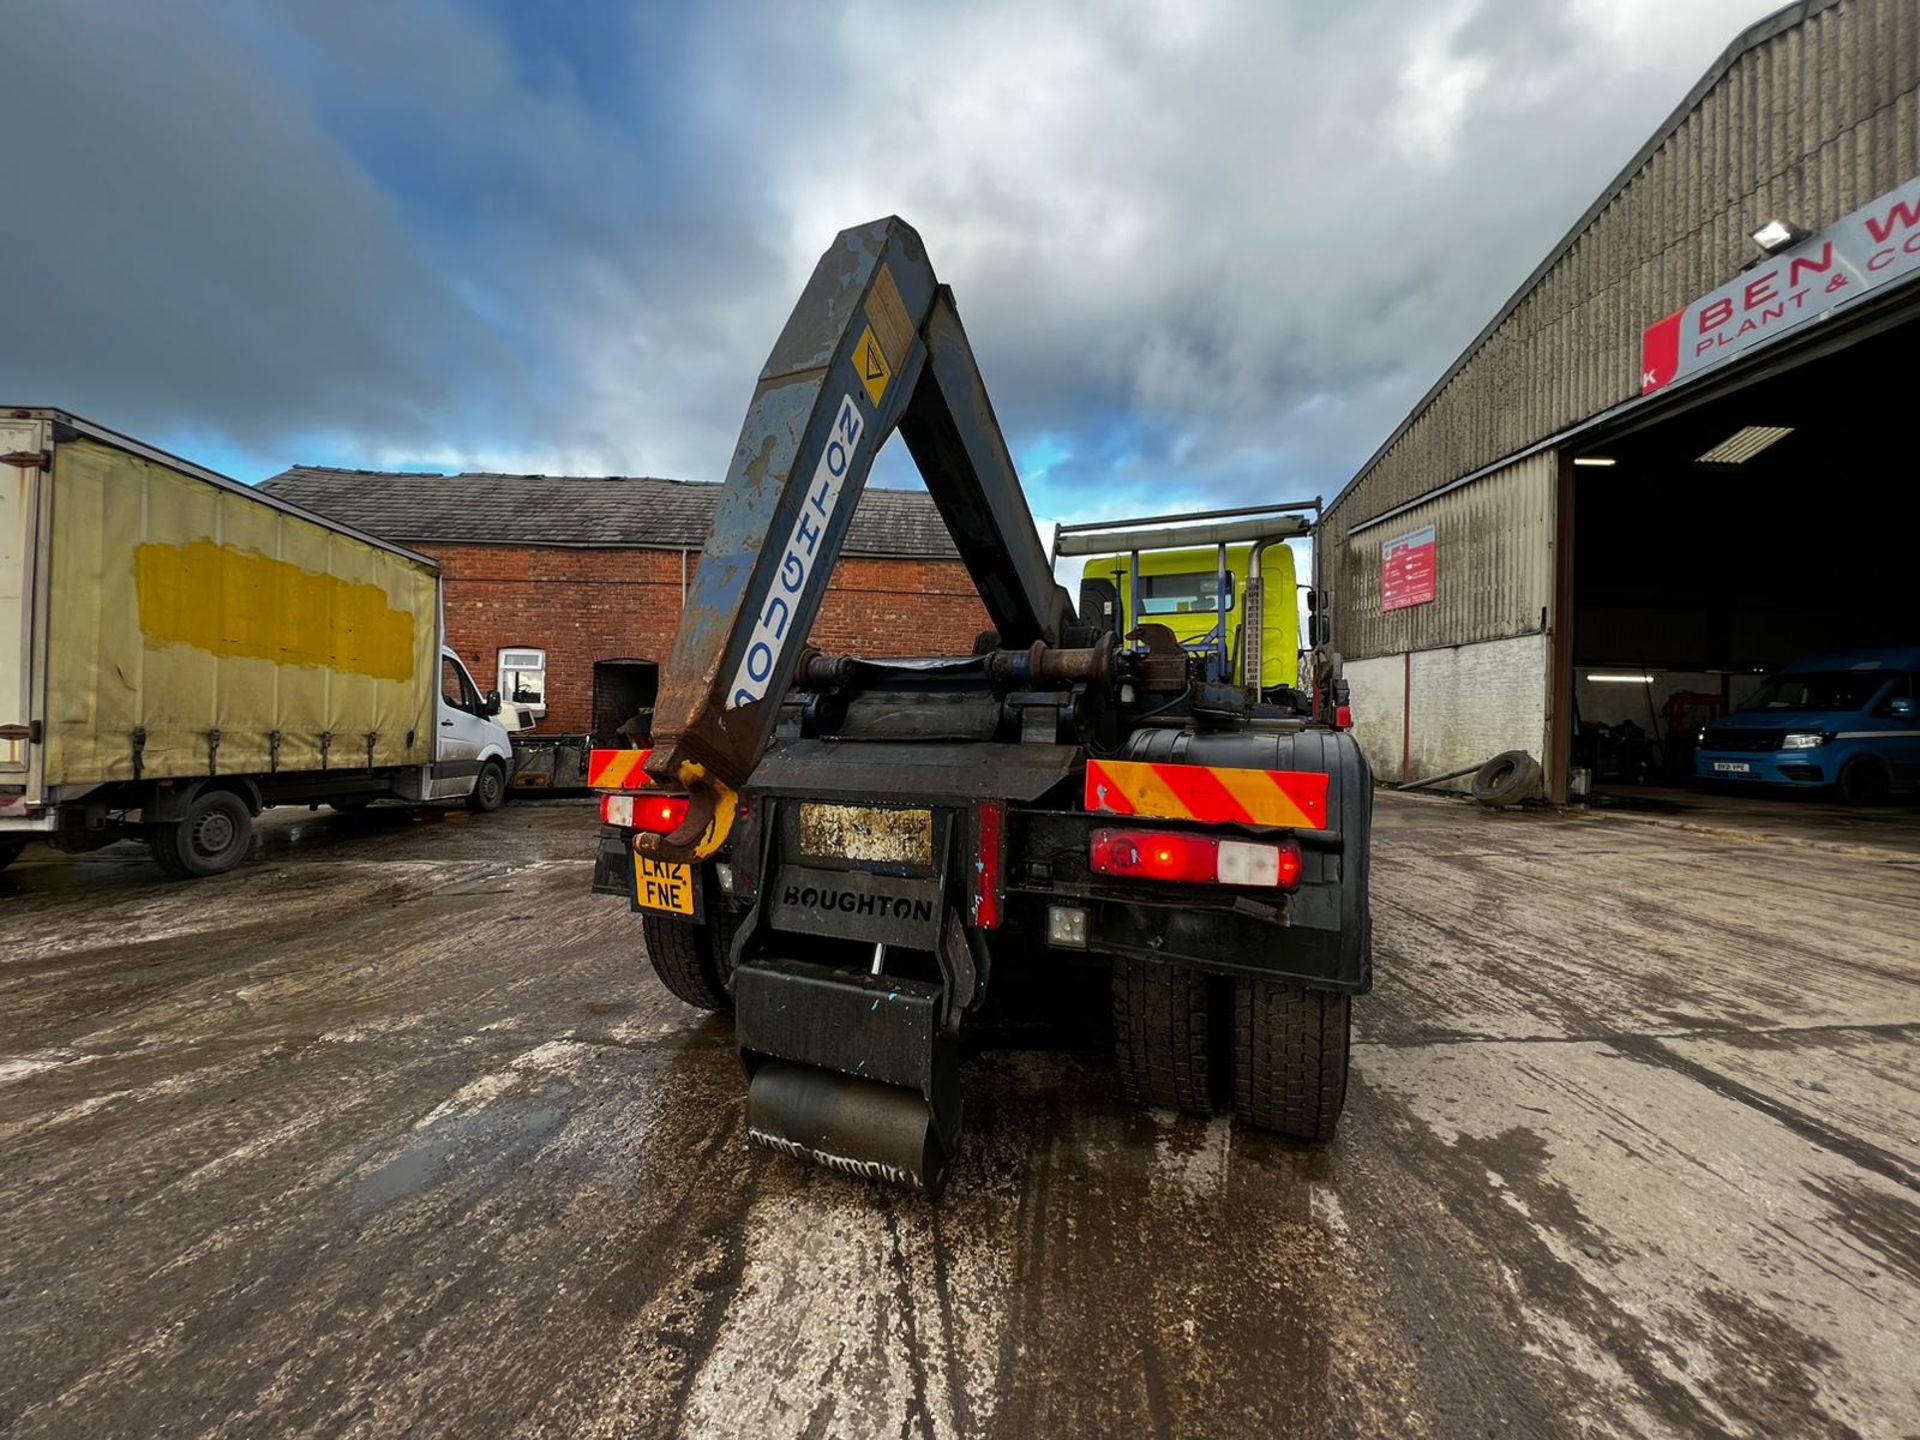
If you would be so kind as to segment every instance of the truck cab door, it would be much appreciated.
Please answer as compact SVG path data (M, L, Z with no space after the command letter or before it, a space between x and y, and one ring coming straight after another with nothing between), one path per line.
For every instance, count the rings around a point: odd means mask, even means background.
M478 773L481 753L492 725L483 715L483 700L458 656L449 650L442 650L433 777L429 789L429 798L458 798L470 793Z

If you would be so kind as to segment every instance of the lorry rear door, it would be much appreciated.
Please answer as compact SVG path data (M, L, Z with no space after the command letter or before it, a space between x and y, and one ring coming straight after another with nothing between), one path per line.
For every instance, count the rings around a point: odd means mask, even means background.
M45 476L41 463L50 446L46 423L38 419L0 419L0 787L27 786L27 800L38 799L32 740L32 664L35 615L32 601L36 528L34 521Z

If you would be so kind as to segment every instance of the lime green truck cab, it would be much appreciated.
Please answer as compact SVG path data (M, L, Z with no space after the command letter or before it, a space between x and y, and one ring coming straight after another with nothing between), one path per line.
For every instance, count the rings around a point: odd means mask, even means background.
M1110 592L1114 618L1124 617L1129 629L1148 623L1166 625L1186 649L1218 654L1214 678L1228 684L1248 684L1245 624L1250 612L1260 616L1255 634L1261 691L1298 686L1300 649L1295 557L1288 544L1268 542L1225 546L1224 596L1219 552L1215 547L1141 552L1136 556L1140 595L1137 605L1133 594L1134 556L1122 554L1088 558L1082 573L1082 597ZM1254 608L1247 603L1256 547L1263 603Z

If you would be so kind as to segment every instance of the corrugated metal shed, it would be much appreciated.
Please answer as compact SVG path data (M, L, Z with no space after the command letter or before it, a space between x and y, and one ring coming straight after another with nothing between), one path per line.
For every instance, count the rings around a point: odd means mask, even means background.
M1346 532L1353 526L1490 465L1638 394L1641 331L1649 324L1736 275L1754 254L1749 233L1768 216L1783 216L1817 230L1920 173L1920 7L1911 0L1801 0L1743 33L1609 188L1329 508L1327 554L1346 558ZM1351 625L1366 602L1343 585L1335 596Z
M1467 487L1418 505L1390 523L1347 536L1335 557L1338 592L1349 599L1346 611L1336 619L1341 650L1349 660L1513 637L1543 630L1554 584L1552 549L1556 458L1542 451ZM1438 581L1434 602L1390 612L1379 609L1383 542L1433 525Z

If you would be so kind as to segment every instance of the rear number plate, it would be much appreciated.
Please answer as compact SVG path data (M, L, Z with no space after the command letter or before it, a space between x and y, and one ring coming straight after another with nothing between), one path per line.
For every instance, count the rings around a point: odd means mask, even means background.
M663 863L635 854L634 869L637 903L641 908L686 917L694 917L696 913L692 867L685 863Z
M1716 772L1745 774L1751 772L1751 766L1749 762L1714 761L1713 768Z

